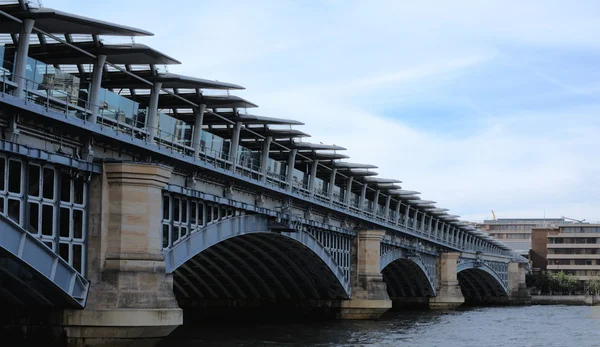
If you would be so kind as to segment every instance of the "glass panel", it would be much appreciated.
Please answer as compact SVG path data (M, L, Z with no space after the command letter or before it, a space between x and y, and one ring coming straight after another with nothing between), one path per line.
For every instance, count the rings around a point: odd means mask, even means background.
M171 227L167 224L163 224L163 248L167 248L169 245L169 227Z
M48 168L44 168L43 185L43 198L50 199L54 199L54 169Z
M6 170L6 159L2 157L0 157L0 191L4 191L5 190Z
M198 223L199 225L203 225L204 223L204 204L200 203L198 205Z
M39 206L36 202L31 202L27 205L29 205L29 222L27 226L27 230L33 234L37 234L39 231Z
M50 236L54 235L53 229L54 223L54 206L50 205L43 205L42 208L42 234Z
M28 189L28 195L33 196L40 196L40 182L41 168L37 165L30 164L29 166Z
M69 228L70 222L70 209L61 207L60 210L60 237L66 237L66 238L70 237L70 232Z
M82 205L84 202L84 178L81 176L74 178L74 203Z
M82 262L83 250L82 245L78 244L73 244L72 246L73 250L72 259L72 265L77 271L81 273L82 271Z
M70 202L71 200L71 178L69 174L65 172L61 172L61 183L60 196L60 200L64 202Z
M182 206L181 207L182 217L181 221L185 223L186 223L188 219L187 216L187 200L182 200L181 202Z
M69 262L69 244L67 243L60 243L59 246L59 253L60 257Z
M21 225L21 202L18 200L12 199L8 199L8 217L18 224Z
M9 192L20 194L21 192L21 169L22 165L20 161L9 160L9 181L8 179L9 186Z
M163 196L163 212L162 219L165 220L169 220L170 218L170 214L169 203L170 199L169 196Z
M79 239L83 238L83 211L74 209L73 212L73 237Z
M195 202L190 202L190 212L191 224L194 225L198 224L197 213L196 214L197 207L197 203Z
M178 222L180 219L180 199L176 198L174 198L173 201L173 221Z

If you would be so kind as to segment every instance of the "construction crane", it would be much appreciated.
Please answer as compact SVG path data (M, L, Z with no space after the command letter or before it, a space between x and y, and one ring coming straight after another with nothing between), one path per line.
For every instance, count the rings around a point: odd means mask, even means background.
M493 218L491 219L493 220L497 220L496 216L493 210L491 210Z
M580 223L583 223L587 220L585 219L579 220L563 216L560 217L567 220L569 220Z

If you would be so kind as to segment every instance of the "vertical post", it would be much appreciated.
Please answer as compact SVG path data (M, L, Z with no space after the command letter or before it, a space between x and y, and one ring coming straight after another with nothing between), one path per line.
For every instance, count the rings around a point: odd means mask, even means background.
M92 79L90 85L89 105L87 107L90 111L89 121L96 124L100 106L100 94L103 71L104 65L106 61L106 55L101 54L96 56L96 60L93 67Z
M291 192L293 187L293 173L295 165L295 158L298 150L293 148L289 154L287 170L287 179L286 181L288 185L287 186L287 191Z
M379 205L378 203L379 201L380 190L378 189L377 188L373 201L373 212L376 216L377 213L377 209Z
M348 208L350 201L350 196L352 193L353 176L350 176L347 181L346 189L346 193L344 197L344 203Z
M417 229L418 217L419 212L417 208L415 206L414 211L414 218L412 227L416 230Z
M428 225L428 229L429 235L432 235L433 233L432 227L433 225L433 218L434 217L430 216Z
M425 220L427 216L426 213L422 212L421 226L420 229L421 227L421 232L425 233Z
M158 106L160 91L162 86L162 82L154 82L151 93L148 109L147 126L149 131L148 136L148 142L153 143L155 138L158 134Z
M410 205L407 204L406 207L406 212L404 218L404 226L408 226L409 217L410 213Z
M229 153L229 160L231 161L232 165L231 170L234 171L237 165L237 159L239 143L240 136L242 124L243 123L239 121L234 124L233 131L230 148Z
M385 220L386 222L390 220L390 211L391 195L388 193L386 200L385 211L384 210L385 216Z
M434 235L433 235L436 239L438 238L439 224L439 218L436 218L434 231Z
M330 179L328 185L328 197L330 202L334 201L333 200L333 196L335 187L335 183L337 171L337 168L333 168L331 172Z
M397 201L396 209L395 224L397 225L399 223L400 215L401 202L399 198Z
M196 108L194 110L194 114L195 118L193 135L192 142L194 148L194 152L195 158L198 158L200 153L201 147L201 138L203 123L203 118L206 107L206 104L201 104Z
M270 146L273 139L271 136L267 136L263 141L263 145L261 153L261 166L262 182L266 182L268 166L268 162L269 156Z
M24 94L26 86L25 74L30 38L34 23L34 19L24 19L22 23L17 49L16 59L13 74L13 81L17 83L17 88L15 96L19 98L24 98Z
M364 204L366 196L366 191L368 186L366 182L364 182L362 188L361 195L359 203L359 207L360 211L364 211Z
M318 163L319 161L315 159L312 163L311 166L311 171L309 179L309 187L310 197L314 196L315 190L315 184L317 171L318 167Z

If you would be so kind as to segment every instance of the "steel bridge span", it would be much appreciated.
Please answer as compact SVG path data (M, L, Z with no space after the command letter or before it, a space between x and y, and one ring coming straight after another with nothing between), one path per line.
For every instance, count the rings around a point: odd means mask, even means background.
M49 322L70 345L130 343L132 339L161 338L183 323L182 307L196 312L210 306L248 306L284 302L326 307L340 319L375 319L394 305L417 304L433 308L453 308L465 303L525 304L529 301L523 286L527 263L496 240L412 190L402 188L400 180L378 177L374 165L349 162L343 147L305 142L309 135L293 127L303 125L300 121L249 114L257 105L228 93L243 86L170 73L159 67L180 62L143 44L131 43L129 37L152 35L144 30L84 17L19 1L0 4L0 132L0 302L20 320L33 309L49 313ZM120 44L104 44L104 36L125 40Z

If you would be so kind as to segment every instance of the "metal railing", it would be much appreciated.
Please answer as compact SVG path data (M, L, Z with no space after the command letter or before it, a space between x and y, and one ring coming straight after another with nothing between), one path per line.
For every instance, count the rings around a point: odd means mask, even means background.
M103 114L101 105L92 105L86 100L79 99L61 90L51 89L40 83L26 79L24 94L26 102L31 102L51 110L86 121L91 114L92 106L97 106L99 110L96 123L103 129L110 129L120 136L141 140L149 143L153 131L154 145L165 148L173 153L179 153L212 165L216 168L231 170L233 174L248 178L255 181L265 180L268 185L281 189L285 189L289 186L286 175L267 171L265 176L262 172L261 168L251 163L233 162L229 160L229 154L223 151L217 151L181 138L174 134L148 125L130 118L122 119L118 116L112 117L116 113ZM414 218L409 218L408 225L404 225L404 221L401 217L397 223L391 219L385 219L385 214L375 213L359 205L359 200L355 198L347 206L341 199L341 195L335 195L331 202L328 196L311 193L306 184L300 182L292 185L292 193L344 211L379 224L384 224L394 229L402 227L417 234L431 241L440 242L440 239L420 230L420 224L413 228ZM2 85L0 89L4 95L15 91L18 85L9 71L2 69L0 78ZM488 251L496 254L511 255L512 252L493 247L489 247ZM441 243L455 247L466 248L457 243L441 239ZM194 158L196 144L198 148L198 156Z

